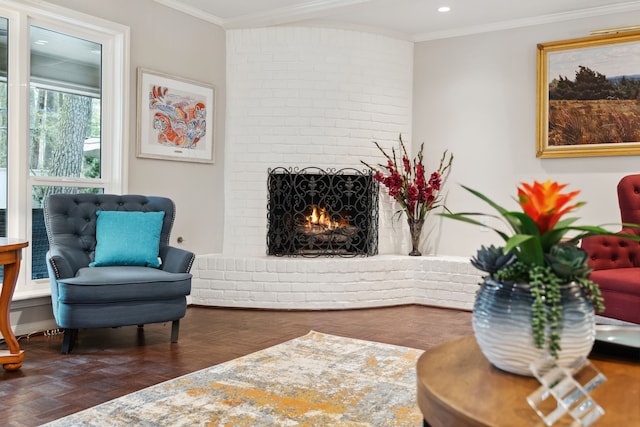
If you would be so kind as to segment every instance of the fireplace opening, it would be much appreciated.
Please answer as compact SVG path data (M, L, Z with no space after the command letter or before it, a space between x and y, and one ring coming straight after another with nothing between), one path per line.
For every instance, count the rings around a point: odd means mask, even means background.
M320 256L339 256L344 257L377 255L378 235L378 185L369 171L363 172L356 169L346 168L338 170L310 167L301 169L277 167L268 170L268 212L267 255L316 257Z

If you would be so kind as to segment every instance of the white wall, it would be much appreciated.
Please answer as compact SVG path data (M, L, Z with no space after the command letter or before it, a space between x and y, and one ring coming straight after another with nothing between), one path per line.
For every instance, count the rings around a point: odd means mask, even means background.
M365 168L359 160L375 164L384 159L372 143L375 139L387 148L396 144L399 133L403 133L410 143L412 91L413 43L372 34L334 29L277 27L227 31L227 86L228 90L225 171L225 233L223 254L251 256L266 254L267 171L275 167ZM380 253L397 252L396 244L404 240L406 225L394 228L389 219L393 210L388 202L382 209L380 223Z
M222 231L224 227L224 167L226 88L225 31L218 26L159 4L152 0L111 0L107 1L91 0L49 0L50 3L126 25L131 28L130 95L128 99L130 115L129 180L129 193L167 196L174 200L177 208L176 219L172 234L172 244L200 253L220 252L222 245ZM136 158L137 120L136 116L137 70L138 66L169 74L206 83L216 87L216 101L215 122L212 127L215 140L215 165ZM185 242L179 245L176 240L181 235Z
M461 183L482 192L507 208L520 209L514 200L518 183L549 179L571 184L568 189L582 191L577 199L588 203L575 214L582 219L576 224L594 225L620 222L616 190L617 181L626 174L640 172L640 162L636 156L548 159L536 159L536 43L588 36L590 30L636 24L638 17L625 14L569 21L560 23L418 43L415 47L413 136L426 142L431 158L438 157L444 148L450 149L455 155L453 170L447 183L447 207L453 211L470 211L491 212L484 204L459 187ZM472 256L481 244L501 243L498 236L475 227L451 220L441 220L434 244L437 255Z
M551 179L571 183L571 188L583 190L579 198L588 202L579 212L585 223L611 223L619 220L614 186L621 176L639 170L636 156L562 159L535 159L536 93L536 43L585 36L594 29L636 24L637 17L627 13L419 43L415 44L413 58L405 53L407 42L358 32L293 28L271 28L228 32L240 45L229 43L229 67L237 67L226 84L227 53L225 32L219 27L147 0L113 0L109 1L49 0L55 4L131 26L130 166L130 192L165 194L176 200L178 211L173 237L184 236L184 246L199 254L218 253L228 249L247 243L253 252L264 253L265 238L239 239L238 229L249 226L262 233L267 224L262 212L242 220L245 211L263 209L266 205L266 186L260 175L260 183L242 188L246 177L242 170L225 171L233 159L250 160L257 152L243 153L242 143L257 140L277 150L259 154L275 156L287 141L318 142L334 147L339 138L361 141L367 152L348 152L357 156L347 163L358 165L355 159L374 157L369 141L378 139L390 145L400 131L414 144L426 142L428 169L433 169L443 149L451 149L455 156L453 171L447 184L447 205L454 210L484 209L457 186L462 183L482 190L499 202L509 206L519 181ZM216 165L207 165L135 158L136 129L135 84L137 66L145 67L213 84L217 87L216 138ZM397 91L406 93L407 106L400 101L398 118L412 109L408 118L392 119L382 111L370 112L383 117L378 124L347 135L341 126L350 116L331 117L328 113L340 111L337 100L328 99L326 87L349 74L361 88L361 96L373 96L380 93L374 74L361 75L355 69L329 74L331 59L337 67L345 67L345 57L366 52L371 74L383 69L387 79L414 79ZM497 238L472 227L431 217L425 233L424 253L467 256L475 252L478 245ZM250 85L256 75L275 84L291 80L290 90L324 93L317 102L318 114L305 117L311 97L295 94L277 99L268 95L268 86L247 94L240 78ZM236 63L238 46L265 49L271 43L271 50L252 56L243 69ZM280 117L242 116L242 104L255 101L264 110L276 111ZM404 253L405 247L389 238L380 242L385 253ZM261 193L252 206L243 205L244 190ZM402 63L392 63L395 45L402 46ZM382 98L364 100L353 93L357 103L374 105ZM304 163L309 157L297 156L281 163ZM291 55L288 61L272 61L277 52ZM233 108L225 135L225 108ZM239 34L252 34L253 41L241 40ZM248 125L253 135L243 134L241 127ZM337 162L343 163L342 155L333 156ZM290 117L285 126L278 122ZM274 164L270 158L264 168ZM394 227L405 229L402 222Z

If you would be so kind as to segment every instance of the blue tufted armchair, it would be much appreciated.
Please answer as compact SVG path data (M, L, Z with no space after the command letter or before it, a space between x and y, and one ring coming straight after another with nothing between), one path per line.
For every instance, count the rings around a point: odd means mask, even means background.
M57 324L65 330L61 352L65 355L71 351L79 329L137 325L141 327L146 323L172 322L171 342L177 342L179 333L179 321L186 313L186 296L190 294L192 276L189 272L195 257L193 253L169 245L169 238L175 215L175 205L169 198L134 195L79 194L55 194L46 198L44 206L45 223L49 242L49 250L46 257L51 286L53 311ZM163 212L164 214L152 214L157 220L159 242L156 237L157 253L152 263L141 263L128 261L98 262L96 250L98 245L105 245L110 238L118 234L130 235L121 216L116 216L115 228L106 229L107 225L98 224L98 216L107 217L106 210L113 217L114 212ZM129 244L116 244L111 252L127 252ZM130 244L139 243L140 237Z

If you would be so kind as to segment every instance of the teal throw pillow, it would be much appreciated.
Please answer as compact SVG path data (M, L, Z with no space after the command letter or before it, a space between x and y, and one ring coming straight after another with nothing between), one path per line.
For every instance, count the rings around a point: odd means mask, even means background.
M159 267L158 255L164 212L114 211L97 211L96 237L97 243L95 253L95 261L88 265L91 267L121 265Z

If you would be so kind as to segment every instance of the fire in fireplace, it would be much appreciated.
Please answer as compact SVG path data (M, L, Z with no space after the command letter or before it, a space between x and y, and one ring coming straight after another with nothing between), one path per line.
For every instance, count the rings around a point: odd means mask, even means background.
M373 179L371 173L349 168L324 170L318 168L290 169L280 167L268 170L268 218L267 251L268 255L285 256L306 256L310 257L325 256L367 256L377 254L378 202L378 185Z

